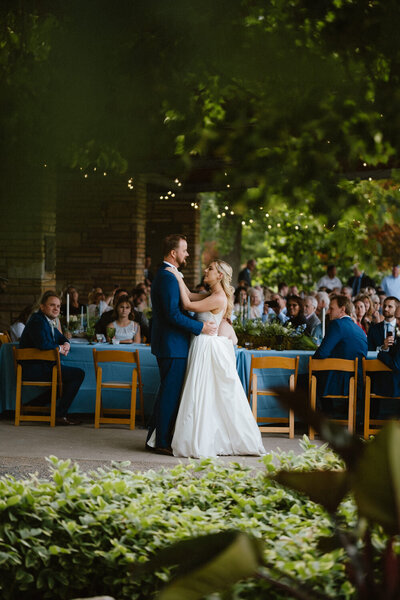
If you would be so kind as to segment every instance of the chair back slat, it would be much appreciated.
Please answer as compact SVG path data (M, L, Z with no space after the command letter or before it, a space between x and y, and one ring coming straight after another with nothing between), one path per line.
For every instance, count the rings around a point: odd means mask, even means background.
M20 349L13 347L14 356L17 362L24 360L37 360L59 362L59 352L58 348L49 350L41 350L34 348L28 348Z
M272 368L281 369L286 369L295 370L296 366L296 358L285 357L275 356L260 356L262 357L252 355L251 360L251 367L254 369L274 369Z
M309 369L310 373L317 371L334 371L353 372L357 372L358 358L353 359L355 360L346 359L332 358L323 359L319 359L309 358Z
M378 359L370 359L370 360L363 358L362 360L363 374L365 378L366 373L371 372L391 372L392 370L382 362Z
M97 351L94 347L93 351L93 355L95 364L105 362L119 362L135 364L137 363L136 356L137 351L108 350L102 351Z

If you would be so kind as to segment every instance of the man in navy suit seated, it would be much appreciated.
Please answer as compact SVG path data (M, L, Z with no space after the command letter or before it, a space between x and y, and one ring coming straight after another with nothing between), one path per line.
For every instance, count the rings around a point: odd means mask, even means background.
M368 350L378 352L382 350L387 351L394 341L394 334L396 323L395 313L398 306L399 306L399 302L395 296L388 296L383 303L382 312L384 319L381 323L372 324L368 332Z
M172 234L164 240L164 262L158 271L152 284L151 295L153 315L152 319L151 350L157 359L160 375L160 385L149 426L149 430L145 448L159 453L172 455L171 445L186 369L190 338L190 334L199 335L200 333L212 335L217 333L216 323L212 321L204 322L197 321L183 312L180 305L179 285L175 276L165 269L171 267L177 270L186 264L186 259L189 255L187 251L187 242L185 236L178 234ZM202 298L200 294L191 294L191 300Z
M41 350L48 350L59 348L60 354L67 355L70 349L70 345L67 339L57 328L55 320L60 313L60 300L56 292L47 290L42 297L40 303L40 309L32 315L27 323L20 339L20 348L35 348ZM72 420L66 415L83 381L85 373L82 369L61 365L63 391L62 398L57 400L56 419L56 425L79 425L78 421ZM37 360L39 361L22 361L23 378L32 381L42 381L51 380L53 362ZM49 389L37 399L30 402L35 405L40 404L46 405L50 403L51 393Z
M358 357L358 373L357 394L359 398L362 390L362 358L367 356L368 347L367 342L367 337L363 330L353 322L349 315L350 311L350 302L346 296L340 295L334 295L331 299L329 309L330 323L325 337L314 355L314 359L336 358L353 360ZM317 374L317 394L319 398L326 395L340 396L348 394L348 386L351 373L330 372L321 372ZM322 399L321 404L323 410L331 411L333 407L332 399Z
M374 374L382 377L379 382L375 381L374 391L380 395L389 396L400 396L400 340L397 335L397 333L400 329L400 303L396 309L395 315L396 321L396 327L394 333L393 340L388 350L382 349L378 355L378 359L394 371L391 373L380 373Z

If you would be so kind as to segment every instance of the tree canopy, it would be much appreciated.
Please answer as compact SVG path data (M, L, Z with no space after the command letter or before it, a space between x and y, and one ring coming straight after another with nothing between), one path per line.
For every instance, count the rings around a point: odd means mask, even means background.
M164 171L172 175L188 171L203 159L215 161L213 186L235 190L233 206L237 213L272 204L277 195L293 207L308 205L315 212L328 214L334 224L345 208L356 203L353 186L340 185L343 178L379 167L394 168L400 143L400 5L394 0L217 0L147 0L117 0L54 1L6 0L0 9L0 122L3 133L0 149L3 164L10 166L21 161L37 166L108 169L129 174L142 169Z

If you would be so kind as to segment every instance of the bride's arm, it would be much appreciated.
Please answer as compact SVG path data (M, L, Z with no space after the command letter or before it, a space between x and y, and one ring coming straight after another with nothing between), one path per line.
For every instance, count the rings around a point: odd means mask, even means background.
M171 272L176 278L178 282L182 304L185 310L189 310L195 312L203 312L210 311L214 310L218 308L222 309L224 305L224 299L222 296L214 295L210 295L203 299L194 301L190 300L189 296L187 292L187 288L179 272L169 268L165 269Z
M185 287L187 294L188 297L190 301L195 301L202 300L206 298L210 295L210 292L205 292L201 293L191 292L184 282L181 276L178 281L181 280L183 283Z

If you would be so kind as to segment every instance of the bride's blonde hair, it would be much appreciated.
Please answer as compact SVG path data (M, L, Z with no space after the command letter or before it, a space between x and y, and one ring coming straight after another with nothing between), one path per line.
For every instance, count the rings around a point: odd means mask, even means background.
M232 267L227 263L219 259L214 259L216 260L212 261L215 265L218 273L222 274L221 285L225 294L227 298L227 307L224 316L226 318L230 318L233 308L233 303L234 289L231 285L232 277Z

